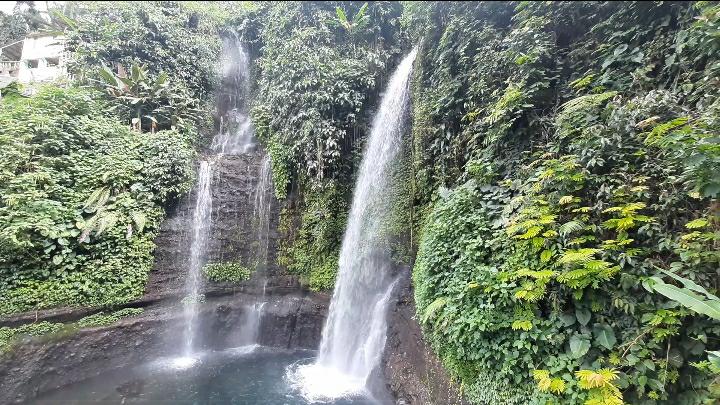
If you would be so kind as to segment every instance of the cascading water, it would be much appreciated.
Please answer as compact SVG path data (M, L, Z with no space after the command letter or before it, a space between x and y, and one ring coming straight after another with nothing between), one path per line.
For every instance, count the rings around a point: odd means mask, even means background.
M263 160L258 173L258 182L254 194L254 207L253 211L254 223L256 234L257 250L255 269L257 273L265 274L267 265L269 246L270 216L270 209L272 188L271 165L270 157L266 156Z
M249 94L249 58L241 43L236 37L223 39L222 63L223 83L218 102L218 108L221 113L219 130L213 139L210 149L215 153L202 160L199 165L197 194L193 218L193 237L191 245L189 266L186 282L187 295L184 300L185 313L184 356L176 361L178 367L191 366L195 361L195 344L199 304L203 299L201 270L206 261L207 247L211 229L212 199L212 182L214 166L226 155L237 155L249 152L254 146L253 128L247 113L248 107L247 101ZM254 330L245 333L256 337L260 314L257 321L250 319L248 327ZM243 344L255 343L256 338L252 336L252 341ZM263 197L262 202L267 202Z
M204 263L211 222L212 204L212 161L201 161L198 171L198 188L193 217L193 236L190 254L190 263L186 283L186 290L188 294L185 299L185 325L184 356L189 359L193 358L195 331L198 305L202 298L200 294L202 280L200 272Z
M354 193L348 224L341 248L338 275L327 321L323 333L319 356L314 364L291 370L289 376L291 383L301 389L305 397L312 401L351 395L362 392L373 369L378 366L386 340L386 313L395 282L388 272L389 252L387 241L382 236L383 223L392 203L387 192L392 165L401 148L401 136L405 127L405 119L409 101L409 80L416 49L405 57L392 76L373 122L367 148L364 155Z
M267 155L263 160L258 173L258 182L253 194L254 205L253 212L253 226L256 234L255 241L257 245L255 250L256 254L255 272L258 276L258 280L262 283L262 293L255 303L246 307L244 318L237 341L238 345L248 345L257 344L260 325L265 307L265 296L267 281L266 276L269 246L270 212L272 185L270 159Z
M249 57L238 37L224 38L223 45L222 63L223 73L223 89L230 89L222 93L220 102L226 111L220 118L220 129L212 141L211 149L221 154L230 155L242 154L251 150L254 146L254 130L248 112L248 103L250 91L249 68Z

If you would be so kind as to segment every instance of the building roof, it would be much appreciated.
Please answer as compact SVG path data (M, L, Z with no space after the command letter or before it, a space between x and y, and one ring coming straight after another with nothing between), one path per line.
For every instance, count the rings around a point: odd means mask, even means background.
M9 61L19 61L21 57L23 46L23 39L15 42L4 46L0 49L0 60Z

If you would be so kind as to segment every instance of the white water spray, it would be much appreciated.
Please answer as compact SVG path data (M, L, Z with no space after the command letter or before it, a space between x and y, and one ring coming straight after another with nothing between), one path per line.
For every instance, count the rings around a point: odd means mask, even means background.
M269 246L270 220L270 210L273 188L272 182L271 161L269 156L265 156L260 167L258 174L258 182L254 194L254 206L253 210L254 224L256 235L255 241L257 241L255 271L262 274L266 273L267 269Z
M212 141L211 149L221 154L228 155L235 155L249 152L255 146L254 131L248 112L248 103L250 91L249 68L249 56L238 39L234 37L224 39L222 59L223 81L224 86L233 89L232 93L223 95L227 98L227 111L220 119L220 129Z
M373 122L368 144L363 156L347 227L340 254L339 271L327 321L324 330L318 359L315 364L291 370L288 376L292 384L299 388L308 400L315 401L363 393L371 373L379 364L386 340L386 314L395 282L388 273L389 251L386 240L382 237L383 222L393 202L387 196L392 165L401 149L401 137L405 128L405 120L409 102L409 78L417 50L413 50L401 63L391 78Z
M260 328L266 304L267 271L269 244L270 220L270 214L272 191L271 164L269 156L265 156L258 172L258 180L253 197L253 225L255 232L256 251L255 264L255 272L262 284L262 292L255 303L248 305L244 308L244 317L237 341L239 346L257 344L258 342Z

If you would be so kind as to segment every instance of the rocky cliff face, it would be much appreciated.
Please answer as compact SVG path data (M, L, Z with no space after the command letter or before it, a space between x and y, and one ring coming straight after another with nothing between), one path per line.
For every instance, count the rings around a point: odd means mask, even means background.
M466 405L459 386L453 383L437 357L424 339L418 322L415 318L415 307L410 276L410 268L401 271L396 294L397 299L388 316L388 334L386 347L383 359L383 366L388 388L396 396L398 405Z
M209 263L235 261L251 268L256 259L257 239L253 215L254 199L264 154L260 151L242 155L224 156L218 157L212 183L213 208L212 213L212 225L207 253ZM146 288L146 298L164 298L183 295L184 282L189 264L189 252L191 244L193 212L196 197L194 191L170 210L168 217L162 224L160 233L156 240L155 265ZM277 229L280 206L276 199L270 198L270 224L267 273L272 274L279 274L276 260L278 234ZM211 289L219 285L208 284Z

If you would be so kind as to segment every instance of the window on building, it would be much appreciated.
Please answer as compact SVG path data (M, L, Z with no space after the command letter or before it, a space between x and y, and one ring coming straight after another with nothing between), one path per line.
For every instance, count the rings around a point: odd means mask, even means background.
M38 68L39 66L39 60L35 59L31 60L27 60L26 63L28 68Z
M51 67L60 65L59 64L59 57L49 57L51 58L46 58L46 66Z

